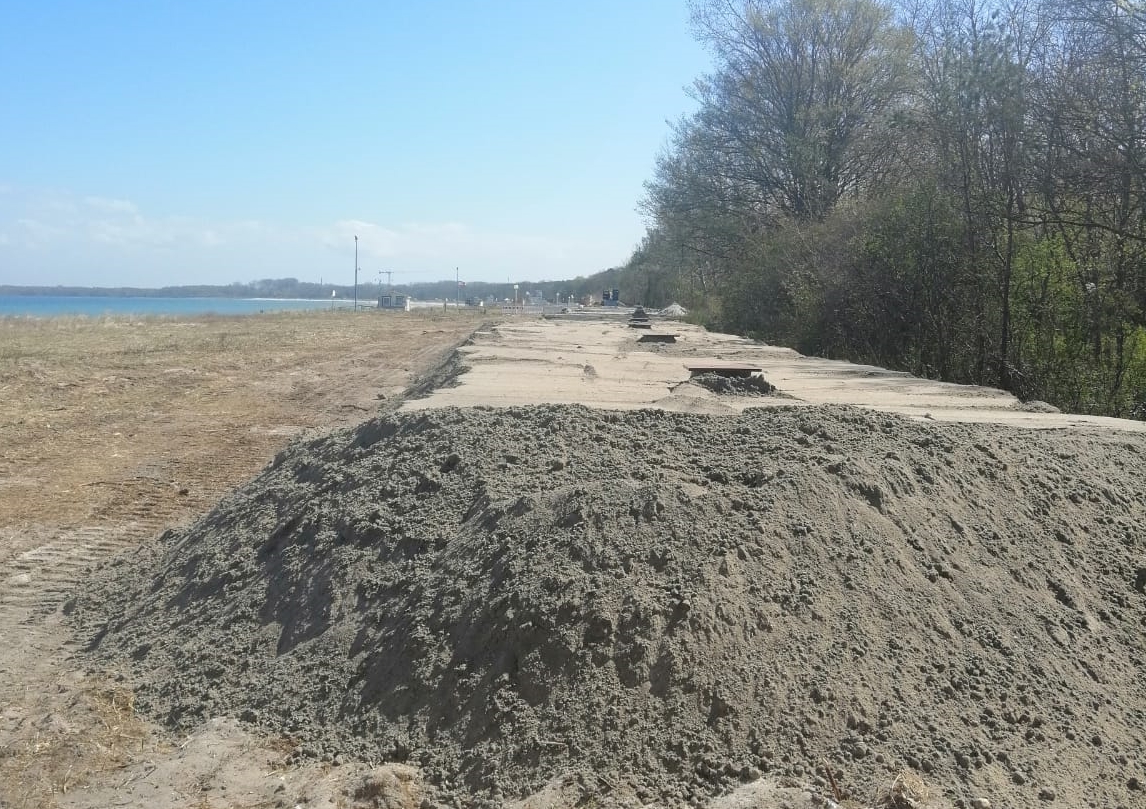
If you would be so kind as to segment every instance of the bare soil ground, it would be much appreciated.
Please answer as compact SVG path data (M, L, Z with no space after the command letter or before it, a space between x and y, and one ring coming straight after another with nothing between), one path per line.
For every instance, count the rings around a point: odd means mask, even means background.
M259 470L296 435L357 423L381 409L474 329L477 322L463 313L361 314L317 312L236 317L0 319L0 807L103 806L274 806L289 785L292 798L333 794L321 770L272 776L291 745L289 740L259 740L226 723L214 723L193 739L178 739L135 718L132 693L113 674L87 676L72 663L69 633L59 625L57 607L87 570L111 555L201 515L224 494ZM405 782L389 773L382 780L398 789Z
M0 807L486 807L569 809L576 806L845 807L1144 806L1142 679L1144 467L1141 423L1047 414L995 391L937 385L876 369L821 361L680 325L680 346L638 347L622 322L518 320L495 329L440 314L396 317L311 314L221 320L0 321ZM780 392L716 392L690 381L686 363L753 363ZM149 723L162 715L180 734Z

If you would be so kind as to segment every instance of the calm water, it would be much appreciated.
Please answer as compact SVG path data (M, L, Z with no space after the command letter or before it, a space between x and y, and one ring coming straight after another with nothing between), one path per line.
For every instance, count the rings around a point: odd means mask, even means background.
M209 298L98 297L82 296L0 296L0 316L24 316L47 317L65 315L101 316L106 315L185 315L208 314L232 315L291 310L330 309L331 301ZM335 303L340 307L350 307L351 301L340 300ZM370 306L374 301L366 301Z

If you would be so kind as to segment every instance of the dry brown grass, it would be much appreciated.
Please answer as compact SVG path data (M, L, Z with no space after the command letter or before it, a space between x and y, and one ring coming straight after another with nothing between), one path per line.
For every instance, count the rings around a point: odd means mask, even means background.
M11 497L0 497L0 527L19 519L67 523L120 511L112 500L170 500L181 487L188 490L179 508L201 509L216 499L222 490L257 470L292 431L361 421L378 403L360 393L365 387L389 397L404 388L412 371L425 366L446 346L462 340L476 325L475 315L431 311L403 313L298 312L236 317L156 318L0 318L0 493L12 488ZM117 498L116 486L129 489Z
M916 773L910 770L902 770L881 794L876 804L881 809L915 809L925 804L931 797L930 791L925 781Z
M0 752L0 782L8 787L0 791L0 805L21 809L44 809L55 805L57 797L83 786L101 774L119 771L137 755L154 748L149 732L135 716L132 692L117 686L102 684L85 688L76 693L60 713L49 713L27 724Z

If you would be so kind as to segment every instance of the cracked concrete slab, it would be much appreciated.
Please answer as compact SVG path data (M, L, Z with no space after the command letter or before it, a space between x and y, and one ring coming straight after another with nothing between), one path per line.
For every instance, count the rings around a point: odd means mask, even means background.
M454 406L510 406L549 403L581 404L608 409L658 408L672 411L730 415L751 407L846 404L936 421L992 423L1034 428L1071 428L1084 427L1146 432L1146 423L1123 419L1049 412L1025 404L1009 393L993 388L939 382L873 366L804 356L794 351L727 334L709 332L697 326L673 322L676 344L639 344L640 332L630 329L622 316L512 321L478 331L459 351L463 370L453 387L441 387L425 398L405 402L403 409L409 411ZM720 395L690 382L688 366L700 363L754 364L778 391L773 396Z

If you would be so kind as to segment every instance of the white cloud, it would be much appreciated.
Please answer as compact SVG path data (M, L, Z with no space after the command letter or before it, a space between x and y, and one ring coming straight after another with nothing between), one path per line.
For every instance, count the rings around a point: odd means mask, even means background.
M84 245L128 251L224 246L229 242L228 231L249 231L249 223L209 223L186 217L158 217L145 215L135 203L127 200L96 196L78 197L57 190L24 194L15 206L21 214L14 220L20 229L11 243L25 247L39 249L53 243L80 246Z
M16 232L15 243L24 245L35 250L48 245L57 240L68 237L68 231L58 225L41 221L37 219L26 217L22 217L15 220Z
M133 214L138 212L137 207L130 201L92 196L84 198L84 203L90 208L94 210L109 213L126 213Z
M0 246L0 283L46 284L157 285L176 283L223 283L269 277L330 278L350 267L357 234L360 266L366 273L397 269L414 278L451 278L457 266L469 280L503 280L508 278L566 277L598 268L578 265L579 252L569 243L542 235L496 231L461 222L412 222L393 224L354 219L295 227L253 219L209 220L192 217L153 215L130 200L104 196L81 196L65 192L13 190L0 200L0 229L6 235Z

